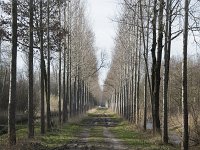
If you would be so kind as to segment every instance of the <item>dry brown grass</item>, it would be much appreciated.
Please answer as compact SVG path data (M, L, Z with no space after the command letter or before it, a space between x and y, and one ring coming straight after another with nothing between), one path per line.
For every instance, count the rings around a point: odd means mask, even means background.
M190 145L192 148L193 149L200 149L199 144L200 146L200 122L199 117L193 114L189 114L189 133L190 141ZM181 139L182 133L182 115L180 114L176 114L178 115L170 116L169 121L169 125L170 133L172 133L178 135Z

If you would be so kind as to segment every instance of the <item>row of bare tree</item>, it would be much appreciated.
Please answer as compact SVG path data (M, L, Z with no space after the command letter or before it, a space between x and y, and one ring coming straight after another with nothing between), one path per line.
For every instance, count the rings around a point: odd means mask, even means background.
M19 83L17 74L18 66L17 67L18 50L25 61L26 75L29 84L23 88L27 98L28 128L28 137L30 138L34 137L34 122L39 112L41 120L41 134L45 134L46 130L52 130L53 121L52 110L53 95L55 95L57 104L55 110L58 111L59 126L67 122L69 118L83 114L95 104L98 98L100 89L98 85L98 70L103 66L103 62L97 69L97 61L95 56L94 35L88 23L88 20L85 16L85 3L81 0L68 1L62 0L11 0L7 2L1 2L1 9L2 13L1 20L1 41L2 49L10 45L12 48L7 53L11 55L10 77L9 102L5 97L0 100L8 104L8 136L9 144L12 145L16 144L16 127L17 102L18 104L16 89ZM40 97L40 104L37 104L35 99L37 95ZM35 82L41 88L35 89ZM35 90L37 90L39 94L35 94ZM27 87L28 87L28 93L25 92Z
M107 78L105 82L104 91L104 97L109 99L109 103L112 109L131 122L138 125L143 124L143 129L146 130L147 124L147 119L151 118L153 125L153 133L161 133L163 142L168 143L169 122L169 108L181 107L182 119L182 136L183 140L182 148L186 150L188 147L189 140L188 105L191 112L198 111L197 107L192 107L192 103L188 104L187 65L188 32L194 33L190 37L198 44L199 27L198 24L200 22L198 10L199 2L194 0L191 1L185 0L185 3L178 0L123 0L120 15L116 20L118 23L118 33L117 33L114 58ZM178 70L173 69L174 65L179 65L180 61L176 60L170 66L170 59L171 47L177 45L176 49L182 49L182 67L178 67L181 78L178 76L174 77L173 74L178 72ZM177 38L182 36L183 44L177 43ZM198 97L199 91L197 95L189 97L192 102L194 97ZM170 116L176 115L177 111L174 111ZM179 84L175 85L173 84L179 80ZM178 99L178 103L175 105L175 99ZM180 94L175 93L180 89ZM194 58L189 61L195 62ZM192 65L197 65L198 61ZM193 88L192 84L189 89ZM172 89L176 87L180 86L176 89ZM162 111L160 109L162 103ZM160 120L162 116L162 124ZM170 68L172 71L170 74ZM194 103L199 103L199 101Z

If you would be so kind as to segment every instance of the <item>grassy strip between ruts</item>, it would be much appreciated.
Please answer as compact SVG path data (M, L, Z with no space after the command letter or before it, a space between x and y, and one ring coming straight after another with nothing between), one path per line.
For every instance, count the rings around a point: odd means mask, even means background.
M82 127L78 124L80 123L69 123L65 125L64 124L62 128L55 128L48 132L44 135L41 135L40 132L39 125L36 125L35 128L35 135L34 139L30 140L28 140L27 135L27 126L24 126L26 125L19 127L22 129L17 130L16 134L17 136L17 145L21 145L25 143L31 142L32 143L39 143L43 146L45 147L52 148L60 146L68 143L73 140L75 140L77 139L77 135L82 131ZM0 149L7 147L7 134L0 136Z
M103 127L101 126L96 126L95 128L95 126L91 128L90 133L89 139L89 143L103 143L104 142Z
M110 128L110 130L116 137L117 138L121 140L131 148L134 149L154 150L174 150L178 148L176 146L176 148L170 145L163 145L161 141L161 137L158 135L153 136L152 133L145 133L141 131L139 131L135 126L131 124L126 121L122 121L121 123L114 127ZM118 119L120 119L119 117Z
M79 137L76 136L82 131L82 127L77 124L73 123L69 123L71 124L64 125L62 129L55 129L55 131L51 132L49 132L43 136L40 136L38 137L41 142L42 145L47 145L49 148L56 147L66 144L73 140L75 140Z

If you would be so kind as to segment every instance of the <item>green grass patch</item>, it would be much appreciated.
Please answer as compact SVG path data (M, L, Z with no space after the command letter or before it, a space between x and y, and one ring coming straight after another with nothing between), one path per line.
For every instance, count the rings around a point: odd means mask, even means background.
M39 141L41 141L42 145L45 145L49 147L50 148L51 148L63 145L68 143L72 140L78 139L77 138L77 134L81 132L82 131L82 127L77 124L68 124L62 127L64 128L61 129L57 129L56 131L48 132L44 135L42 136L38 136Z
M40 126L38 125L35 126L35 137L32 141L38 142L45 146L46 146L50 148L56 147L61 145L69 143L72 140L77 139L77 136L82 129L82 127L77 124L73 123L70 123L65 125L60 129L53 129L53 130L48 132L44 135L41 135L40 132ZM20 129L18 129L16 133L17 137L17 141L29 141L28 138L28 131L27 126L23 126L25 125L21 126L20 125ZM8 140L7 138L7 134L3 134L5 135L0 136L0 145L6 145Z
M162 144L159 136L152 136L151 133L147 134L148 133L141 133L141 131L137 131L137 129L133 127L134 126L130 124L126 121L122 121L118 126L111 128L110 129L110 130L115 136L121 140L131 148L133 149L137 149L154 150L173 150L177 149L169 145L164 145Z
M28 137L28 132L27 125L21 125L23 124L19 125L16 125L16 133L17 141L21 140L27 137ZM0 145L5 144L7 144L8 138L7 134L4 134L0 136ZM38 129L37 125L35 130L37 131L37 127Z
M95 126L91 128L90 131L89 142L92 143L103 143L104 142L103 127L101 126Z
M95 126L91 128L90 132L90 136L93 137L103 137L103 127L101 126Z

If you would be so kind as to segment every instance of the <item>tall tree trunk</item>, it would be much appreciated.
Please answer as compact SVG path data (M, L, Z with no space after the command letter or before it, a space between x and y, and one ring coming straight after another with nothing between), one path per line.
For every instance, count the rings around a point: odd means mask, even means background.
M44 85L45 85L46 104L47 103L47 98L48 98L48 79L47 79L48 77L47 76L46 64L45 64L45 60L43 59L43 67L44 67ZM47 129L49 129L47 128ZM44 56L44 55L43 55ZM43 58L44 58L44 57Z
M148 19L147 20L147 37L145 41L145 32L143 22L143 13L142 0L140 2L140 15L141 19L142 35L143 40L144 54L145 68L144 86L144 112L143 123L143 127L144 131L146 131L147 117L147 90L148 84L147 86L147 81L149 81L149 85L150 93L151 95L151 87L149 74L148 67L148 54L149 38L149 34L150 18L150 6L149 8L148 6L147 15ZM148 2L149 7L150 5L151 1L149 0Z
M16 73L17 65L16 67L17 61L17 0L12 0L12 46L11 63L10 80L9 98L8 111L8 137L9 145L11 146L16 144L16 130L15 126L16 120L15 120L16 102Z
M139 29L138 24L139 26L139 21L137 18L137 27L135 33L136 33L136 37L134 38L136 38L135 47L135 55L136 55L135 59L134 74L134 80L135 78L134 87L134 118L133 116L134 123L136 123L137 115L137 103L136 105L137 101L137 79L138 81L137 75L138 71L137 73L138 67L138 37L139 39L138 35Z
M134 58L132 58L132 71L131 84L131 118L130 122L133 123L134 119L133 121L134 115L133 117L134 109L134 68L133 64Z
M70 1L68 1L68 47L67 45L68 49L68 67L67 65L68 69L68 107L69 105L68 109L69 108L68 112L69 116L71 116L71 112L72 106L71 108L72 100L71 85L71 30L70 32L71 28L71 20L70 16L71 18L71 13L70 13L71 11L70 6L71 8Z
M73 107L73 111L74 109L73 115L76 115L77 113L77 95L76 97L77 93L77 85L76 87L77 83L77 78L75 75L74 84L74 94Z
M45 132L45 116L44 99L45 99L44 92L45 91L44 86L45 76L44 78L45 74L45 63L44 59L43 44L43 20L42 22L43 14L43 0L40 0L40 56L41 54L40 58L40 62L41 76L41 83L40 81L41 87L41 119L40 117L41 121L41 134L44 134Z
M188 150L189 141L188 124L188 112L187 91L187 53L188 35L188 20L189 4L189 0L185 0L184 12L185 16L184 22L183 45L183 54L182 71L182 104L183 122L183 133L182 137L183 137L182 149L184 150Z
M77 115L81 114L80 113L80 79L79 66L78 67L78 74L77 79L78 77L77 82L77 96L76 94L77 98L76 96L77 104Z
M80 81L80 110L81 114L83 114L83 110L84 102L83 104L84 100L84 90L83 92L84 86L82 78Z
M0 33L0 70L2 67L2 45L1 47L2 43L2 35Z
M67 33L66 39L67 37L66 41L67 40L66 44L67 44L66 46L67 50L67 76L66 81L67 79L66 88L66 107L65 105L66 109L66 120L68 120L68 109L70 97L70 93L69 86L70 88L69 83L70 83L69 72L69 22L68 18L69 14L69 1L67 4L67 22L66 26L68 27L66 27Z
M68 21L69 19L69 35L68 33L69 37L69 60L70 58L69 63L70 63L69 66L69 71L70 81L69 85L70 83L70 89L69 87L70 91L70 104L71 102L70 107L70 116L72 116L73 110L72 112L73 106L73 102L74 104L73 100L74 100L73 96L72 87L72 43L71 39L72 41L71 32L71 27L72 29L71 24L72 24L71 13L72 9L71 11L71 1L69 1L69 13L68 17L69 15Z
M156 127L155 121L156 123L155 118L155 99L154 95L155 79L155 74L156 58L156 54L155 56L156 48L156 30L157 24L156 26L157 20L157 0L154 0L153 18L152 22L153 32L153 36L152 47L151 51L152 57L152 76L151 78L152 82L152 86L151 84L152 88L151 87L152 91L151 96L152 112L153 126L153 131L154 133L156 129L155 125Z
M138 52L138 55L137 53L138 57L138 61L137 76L137 97L136 102L137 100L136 105L136 109L137 107L136 112L136 124L139 124L140 114L140 68L141 56L141 52L140 51L142 47L141 46L141 32L140 34L140 43L139 41L140 45Z
M126 106L126 82L123 86L123 109L124 107L123 116L126 120L127 119L126 116L126 109L127 111Z
M86 104L86 84L83 80L83 112L86 113L86 106L85 108Z
M131 96L130 95L131 99L131 107L130 118L130 122L133 123L134 119L133 121L134 116L133 118L134 110L134 59L135 61L134 55L135 57L134 53L134 49L132 47L131 54L132 52L131 61L131 94L130 92Z
M164 4L164 0L160 0L159 8L158 25L158 40L157 57L155 69L155 79L154 84L155 82L154 90L153 94L154 94L155 115L154 113L155 116L154 121L155 126L154 127L154 131L159 132L160 132L160 125L159 108L159 101L160 85L160 72L162 56L162 52L163 44L162 46L163 34L163 16Z
M87 84L87 96L86 100L87 106L87 110L89 110L89 84Z
M163 128L162 139L165 144L169 143L168 142L168 90L169 72L170 59L171 41L171 8L171 0L167 0L166 13L166 21L165 38L165 49L164 57L165 61L164 70L164 77L163 84L164 82L163 89Z
M29 13L30 17L29 26L29 84L28 101L28 136L29 138L33 138L34 136L34 120L33 103L33 0L30 0L29 3Z
M50 130L51 128L51 118L50 103L50 95L51 93L50 88L51 90L50 85L50 58L51 60L50 51L50 33L49 29L50 30L49 26L50 8L50 3L49 1L51 0L47 0L47 48L48 52L47 56L48 54L47 59L47 86L48 90L47 93L48 91L47 96L47 129Z
M64 54L63 58L64 56L63 67L63 123L66 123L67 119L67 106L66 91L66 54L67 46L66 39L67 41L66 36L66 2L63 3L65 3L64 8L64 28L65 32L64 41L64 51L63 56Z
M120 116L122 116L122 106L121 93L121 74L120 76L120 82L119 80L120 84L119 82L118 92L119 90L118 94L118 98L120 102L119 101L120 108L120 112L119 110L120 114L119 112Z
M81 78L80 83L80 112L82 115L83 111L83 80Z
M62 86L61 79L62 65L62 60L61 55L62 57L62 53L61 42L62 44L61 40L61 36L60 38L59 45L59 77L58 81L59 79L58 84L58 103L59 117L59 122L60 126L62 122L62 117L61 102L61 98L62 94L61 87ZM61 5L59 0L59 20L60 30L61 28Z

